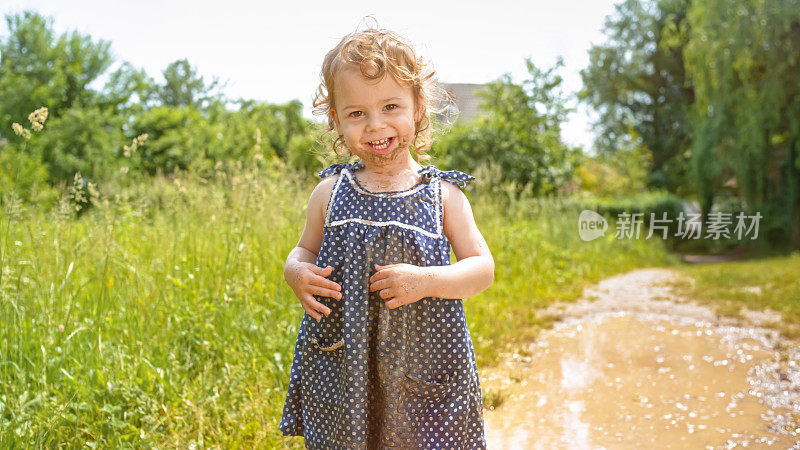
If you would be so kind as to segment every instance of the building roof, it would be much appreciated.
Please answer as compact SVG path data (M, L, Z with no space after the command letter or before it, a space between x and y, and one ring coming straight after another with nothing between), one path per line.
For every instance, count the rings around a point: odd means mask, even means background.
M455 101L456 110L458 113L457 120L469 120L473 117L478 114L480 110L479 105L480 101L475 92L485 87L485 84L454 83L440 83L442 87Z

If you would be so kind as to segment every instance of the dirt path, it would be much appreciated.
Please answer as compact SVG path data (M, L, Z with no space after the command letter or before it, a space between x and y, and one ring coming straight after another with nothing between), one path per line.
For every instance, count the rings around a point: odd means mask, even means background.
M679 448L683 449L774 448L800 448L800 352L796 343L783 341L778 332L764 326L781 317L775 312L747 313L745 321L719 316L709 308L673 295L665 283L681 275L668 269L641 269L605 280L585 291L580 302L555 305L542 312L560 317L552 329L543 331L535 341L518 354L504 356L502 365L482 371L482 391L508 395L494 411L484 411L489 449Z

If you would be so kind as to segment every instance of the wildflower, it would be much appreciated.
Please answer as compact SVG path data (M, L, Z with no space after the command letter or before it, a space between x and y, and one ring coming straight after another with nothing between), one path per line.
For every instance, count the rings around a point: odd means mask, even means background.
M34 130L39 131L42 129L42 126L46 120L48 115L48 109L45 107L41 107L35 111L30 114L28 118L31 123Z
M58 327L58 332L60 333L64 333L65 329L64 325L62 324L61 323Z
M125 174L128 172L128 167L121 167L120 169L120 173Z
M15 122L15 123L12 124L12 128L14 132L16 135L21 136L25 139L29 139L31 135L30 130L27 129L23 127L19 124Z
M205 339L202 343L203 348L206 350L208 350L210 347L210 343L206 340Z
M46 107L42 107L29 114L28 118L31 123L31 128L35 131L40 131L43 129L43 125L48 115L48 111ZM12 123L12 128L15 134L21 136L25 139L30 139L31 134L29 130L23 127L17 122Z
M130 146L123 146L124 152L124 156L130 157L132 153L136 151L138 147L142 146L148 137L148 133L144 133L134 138Z
M73 184L69 188L70 194L77 204L75 206L77 212L81 209L81 203L86 203L87 201L83 188L83 178L78 170L75 174Z
M93 203L97 203L96 202L100 195L98 190L96 189L96 185L93 183L89 182L87 186L88 186L89 193Z

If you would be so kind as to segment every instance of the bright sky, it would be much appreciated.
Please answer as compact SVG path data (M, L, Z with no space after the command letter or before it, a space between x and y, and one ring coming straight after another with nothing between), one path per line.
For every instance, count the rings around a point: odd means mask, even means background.
M216 1L158 0L117 1L101 0L15 0L12 5L0 3L0 12L4 16L30 8L50 17L57 34L74 30L111 42L111 50L117 59L111 71L123 61L128 61L162 83L161 72L173 61L186 58L209 83L214 76L229 83L224 91L231 99L240 97L277 103L298 99L305 105L305 115L312 119L310 103L319 81L319 72L324 54L349 32L354 31L364 16L371 15L376 18L380 27L396 31L416 45L418 53L432 61L440 81L451 83L487 83L509 72L516 83L526 78L525 58L529 56L539 69L550 68L560 54L566 65L561 70L564 92L575 92L582 86L579 71L588 64L588 48L606 40L601 30L606 16L614 12L614 4L622 0L530 0L523 2L512 0L443 2L411 0L399 2L326 2L308 1L257 2L237 0ZM590 148L593 137L589 124L592 117L583 105L578 105L578 111L570 115L563 131L565 142ZM0 31L4 38L9 33L4 19Z

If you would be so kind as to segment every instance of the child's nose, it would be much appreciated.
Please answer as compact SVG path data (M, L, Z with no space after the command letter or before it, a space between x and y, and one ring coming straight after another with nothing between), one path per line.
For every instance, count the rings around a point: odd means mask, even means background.
M378 115L370 115L372 116L368 119L367 128L369 131L378 130L384 128L385 124L382 118Z

